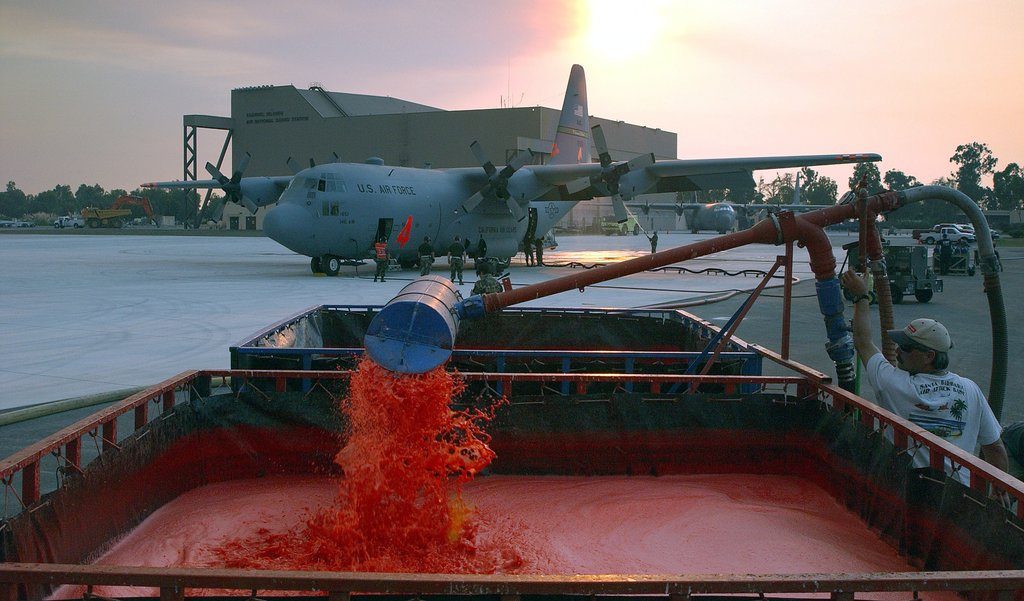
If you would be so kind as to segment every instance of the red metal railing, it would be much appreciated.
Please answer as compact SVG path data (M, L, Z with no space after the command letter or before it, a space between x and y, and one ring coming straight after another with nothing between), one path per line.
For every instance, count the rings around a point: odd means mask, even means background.
M1017 516L1024 519L1024 483L933 435L912 423L849 392L814 378L814 373L798 376L699 375L568 373L482 373L469 372L460 374L466 380L501 384L504 394L509 395L515 382L545 382L575 384L576 394L586 394L588 385L599 383L647 383L656 395L662 385L680 383L697 385L711 383L722 385L725 394L735 394L742 385L793 387L797 396L807 398L815 395L835 411L858 410L863 424L876 430L892 429L895 447L902 450L925 448L930 454L932 465L940 469L946 459L956 466L970 470L970 488L1001 495L1015 503ZM73 470L82 471L82 439L101 433L103 453L115 448L118 440L130 434L118 437L117 418L134 411L134 426L136 430L146 425L151 417L147 411L151 402L162 404L162 414L171 411L180 396L189 398L196 393L197 380L208 381L215 378L231 378L235 385L244 385L251 380L272 381L276 391L285 391L289 380L330 381L348 379L350 371L253 370L206 370L185 372L102 410L0 461L0 483L11 488L16 476L21 476L20 505L26 508L40 499L40 467L42 459L51 455L60 457Z

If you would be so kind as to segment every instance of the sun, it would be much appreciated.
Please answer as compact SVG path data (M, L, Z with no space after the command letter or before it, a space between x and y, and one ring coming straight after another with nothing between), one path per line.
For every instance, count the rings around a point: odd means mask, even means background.
M672 3L666 0L638 0L623 6L622 1L602 0L584 0L580 6L582 15L585 19L584 44L589 56L611 62L625 62L647 55L656 50L659 42L665 31L666 17L665 13Z

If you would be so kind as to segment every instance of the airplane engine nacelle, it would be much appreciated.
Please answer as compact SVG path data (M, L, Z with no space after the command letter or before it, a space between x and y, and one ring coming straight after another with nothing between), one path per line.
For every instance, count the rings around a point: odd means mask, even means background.
M252 202L257 207L262 207L277 202L280 196L280 189L270 178L262 177L249 177L243 179L240 183L240 187L242 196Z
M639 169L627 173L622 176L619 181L619 193L626 199L630 199L638 195L644 194L654 189L658 183L658 178L652 175L645 169Z

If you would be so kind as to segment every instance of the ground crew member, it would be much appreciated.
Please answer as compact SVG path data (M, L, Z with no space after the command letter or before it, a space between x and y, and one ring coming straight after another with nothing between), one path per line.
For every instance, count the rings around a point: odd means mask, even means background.
M457 274L459 285L463 284L463 268L466 250L458 235L454 239L448 250L448 257L450 269L450 280L454 282Z
M952 244L948 237L948 235L944 233L939 243L939 266L941 275L947 275L952 261Z
M651 247L651 254L655 254L656 252L658 241L658 235L657 231L654 231L652 236L649 238Z
M389 262L389 257L387 249L386 239L382 237L374 245L376 269L374 279L375 283L379 278L381 283L385 281L385 276Z
M842 277L842 284L854 297L853 338L869 384L875 390L878 404L938 436L947 442L973 454L980 443L981 458L1005 472L1008 468L1007 451L1000 438L1001 428L979 387L972 381L947 370L952 342L947 329L940 323L931 319L915 319L903 329L888 331L889 337L899 345L897 367L890 364L871 340L866 279L848 270ZM917 452L914 457L915 467L927 467L930 461L925 453ZM966 484L966 474L959 470L956 475Z
M542 266L544 265L543 260L543 239L538 237L535 241L536 255L536 264Z
M487 271L478 271L479 278L473 287L472 292L473 295L501 292L503 288L497 278Z
M525 237L523 243L526 261L526 266L531 266L535 264L533 242L531 237Z
M475 260L481 260L485 258L487 253L487 245L481 233L476 248L476 253Z
M434 249L430 241L429 236L425 236L423 242L418 248L418 252L420 260L420 276L430 275L434 258Z

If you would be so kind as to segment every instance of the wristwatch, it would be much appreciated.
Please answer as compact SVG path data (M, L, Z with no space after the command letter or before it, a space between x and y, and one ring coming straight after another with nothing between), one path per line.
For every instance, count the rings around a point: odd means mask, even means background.
M870 297L869 295L865 293L860 295L852 299L853 304L856 305L859 301L864 300L869 300L870 303Z

